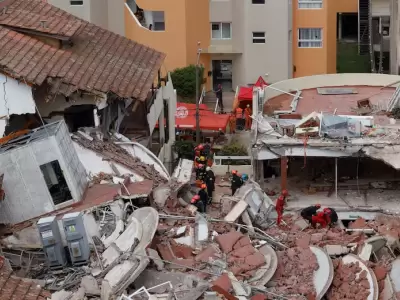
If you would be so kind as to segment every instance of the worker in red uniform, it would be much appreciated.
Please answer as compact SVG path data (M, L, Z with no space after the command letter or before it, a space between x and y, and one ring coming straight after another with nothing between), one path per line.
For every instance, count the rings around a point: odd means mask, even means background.
M321 207L320 203L315 205L304 208L301 212L301 215L303 218L311 223L312 223L312 217L317 215L317 212Z
M325 228L327 226L328 222L326 215L324 212L318 212L317 215L313 216L312 217L312 226L315 228L318 224L320 227L321 228Z
M252 114L252 108L251 110L249 103L245 109L244 113L245 117L245 130L251 130L252 120L251 118Z
M338 220L338 216L335 210L331 208L324 208L323 212L324 212L328 227L329 226L334 226Z
M230 132L231 134L235 133L236 127L236 115L234 111L233 111L230 116L229 121Z
M283 217L284 208L286 197L288 196L288 192L287 190L283 190L281 193L281 194L276 201L276 206L275 206L278 217L277 218L277 225L280 225L281 222Z

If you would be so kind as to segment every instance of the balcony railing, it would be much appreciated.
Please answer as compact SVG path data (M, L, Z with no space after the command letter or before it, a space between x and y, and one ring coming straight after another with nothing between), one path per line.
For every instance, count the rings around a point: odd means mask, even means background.
M127 0L126 7L131 11L131 16L135 19L138 25L145 29L152 31L165 31L165 15L164 11L147 11L139 8L137 5L135 0Z

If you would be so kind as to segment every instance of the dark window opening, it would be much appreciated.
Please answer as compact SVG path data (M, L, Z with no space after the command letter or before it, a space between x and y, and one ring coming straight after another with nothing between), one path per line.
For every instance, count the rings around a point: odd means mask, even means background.
M265 32L253 32L253 43L258 44L262 44L266 42L265 37Z
M63 172L58 161L56 160L42 165L41 164L40 168L44 177L45 181L50 193L53 200L54 205L57 205L63 203L72 199L71 193L66 182Z
M76 105L68 108L64 110L64 118L70 132L76 132L79 128L84 127L95 127L93 111L96 105Z
M265 4L265 0L252 0L252 4Z
M78 1L80 0L71 0L70 3L70 5L76 6L77 5L83 5L83 0Z

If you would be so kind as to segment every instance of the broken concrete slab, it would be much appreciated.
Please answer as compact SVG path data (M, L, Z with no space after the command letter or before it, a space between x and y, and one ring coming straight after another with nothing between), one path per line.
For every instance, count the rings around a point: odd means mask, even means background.
M367 261L369 260L372 253L372 248L374 247L370 244L366 243L365 242L361 249L358 255L362 260Z
M255 275L248 281L250 282L254 282L254 284L252 285L261 286L265 286L271 279L274 275L277 269L278 265L278 257L274 249L270 246L266 244L265 244L258 249L258 251L264 255L266 262L266 264L262 267L257 270Z
M182 227L177 228L175 235L176 238L183 236L185 233L187 228L186 224L185 226L180 226Z
M108 267L109 266L120 257L121 253L121 252L117 246L113 243L103 252L101 257L102 259L102 264L104 267Z
M358 263L362 271L356 274L356 278L359 278L360 274L364 271L366 272L366 279L368 280L369 286L369 294L367 299L365 300L378 300L379 293L377 280L373 271L367 267L363 261L357 256L353 254L349 254L343 257L342 258L342 263L346 265L354 263Z
M173 286L180 284L184 281L186 277L191 277L195 280L199 280L197 277L183 273L179 272L173 272L163 271L159 272L151 269L145 269L139 276L135 281L134 284L136 288L141 288L139 287L145 286L150 287L157 286L165 282L170 281ZM164 285L156 288L151 290L153 291L151 292L159 294L167 292L168 288L168 285Z
M206 219L202 216L199 214L196 215L195 233L196 241L197 243L201 243L207 241L208 239L208 223Z
M84 276L81 281L81 286L84 290L86 295L87 294L93 296L100 296L100 289L96 279L92 276L86 275L88 276Z
M328 255L332 256L336 256L340 255L347 254L349 253L350 249L344 246L340 245L325 245L324 248Z
M141 223L142 227L142 235L139 241L139 244L135 247L134 253L145 252L145 249L149 246L153 239L159 222L159 214L154 208L150 207L144 207L134 211L131 216L136 219Z
M124 230L124 222L121 220L117 220L115 229L110 236L106 237L104 237L101 239L103 243L103 245L107 248L113 243L114 243Z
M85 299L85 289L82 287L81 286L78 290L73 293L73 295L67 300L80 300Z
M101 292L100 299L103 300L107 300L111 299L112 291L111 287L108 281L103 279L102 281L101 288Z
M135 217L131 217L130 222L121 235L117 238L115 242L116 246L121 250L119 251L125 252L131 249L131 248L135 243L135 239L141 241L144 228L142 226L141 222L137 219Z
M240 200L233 208L224 218L225 221L230 222L235 222L242 214L247 208L249 205L246 201L242 200Z
M396 293L399 292L400 292L400 258L398 258L392 262L392 267L390 273L390 277L393 283L393 286Z
M154 189L153 190L153 199L154 203L157 207L162 208L164 207L167 200L170 197L171 193L171 188L167 185L161 185Z
M164 269L164 263L161 259L161 258L156 250L152 249L153 248L148 248L147 250L146 248L147 254L151 260L152 260L158 271L160 271Z
M68 291L62 290L60 291L58 291L52 294L51 299L52 300L69 300L73 294L73 293Z
M332 283L334 272L333 264L328 254L321 248L314 246L310 246L310 250L313 252L316 257L319 267L314 273L313 280L315 288L316 294L316 300L319 300L323 298Z
M381 249L386 246L387 242L387 238L383 236L374 236L369 238L363 243L367 243L372 245L372 252L377 252Z
M236 296L249 296L251 292L251 290L245 289L240 281L239 282L235 276L234 276L232 272L227 272L228 276L231 281L232 285L234 291Z

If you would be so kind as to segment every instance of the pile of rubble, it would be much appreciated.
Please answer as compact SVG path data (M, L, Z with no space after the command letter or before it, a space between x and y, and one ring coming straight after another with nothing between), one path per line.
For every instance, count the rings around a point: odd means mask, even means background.
M346 228L342 225L335 228L323 229L312 228L297 214L285 215L281 227L275 224L274 204L255 182L249 181L232 197L224 196L208 207L207 214L199 214L190 203L191 196L197 191L191 185L191 167L185 172L185 164L191 166L191 161L179 163L179 171L171 177L170 182L152 177L151 172L141 172L143 178L150 178L156 182L150 193L124 198L123 193L116 199L85 209L85 214L94 226L88 230L92 247L90 261L84 266L67 267L60 270L50 270L42 263L42 272L35 270L35 278L41 280L40 285L52 293L51 299L63 300L78 299L139 299L143 298L193 300L203 297L207 299L294 299L371 299L388 299L400 291L400 284L396 285L396 274L400 274L400 260L396 260L396 250L400 234L400 220L396 217L378 216L374 221L356 220ZM103 173L92 177L96 184L110 184L116 180L114 176ZM13 260L9 250L4 252L6 256L19 271L25 267ZM128 179L121 178L126 190L134 192ZM111 148L97 149L106 152ZM118 150L123 158L124 151ZM25 272L26 277L33 273Z

